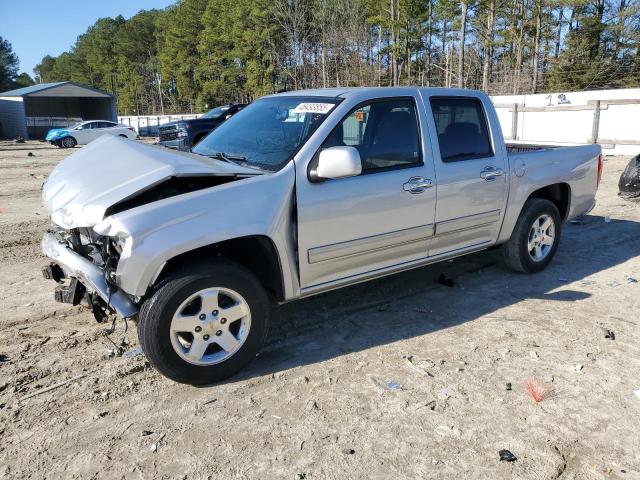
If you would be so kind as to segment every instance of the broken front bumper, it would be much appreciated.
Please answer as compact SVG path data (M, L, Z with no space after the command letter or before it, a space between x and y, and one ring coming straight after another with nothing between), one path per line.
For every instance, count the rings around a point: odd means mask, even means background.
M104 272L90 261L68 247L66 243L58 238L52 233L45 233L41 244L43 253L51 259L53 263L59 266L69 278L77 278L87 290L97 294L122 317L130 317L138 313L138 308L123 291L108 285L104 276Z

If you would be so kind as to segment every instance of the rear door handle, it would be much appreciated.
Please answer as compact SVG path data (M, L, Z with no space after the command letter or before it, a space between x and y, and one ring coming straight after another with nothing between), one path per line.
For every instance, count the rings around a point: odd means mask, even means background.
M432 183L431 179L426 179L420 176L416 176L410 178L407 182L403 184L403 190L410 193L415 194L422 193L428 188L432 188Z
M480 174L480 178L489 181L493 180L497 177L501 176L505 173L504 172L503 170L494 166L489 165L484 168L484 170L482 170Z

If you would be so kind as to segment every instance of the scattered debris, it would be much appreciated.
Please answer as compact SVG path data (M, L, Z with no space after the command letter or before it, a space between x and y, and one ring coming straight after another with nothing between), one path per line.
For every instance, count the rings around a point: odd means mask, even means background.
M400 390L402 389L402 385L400 383L390 380L388 381L385 382L385 383L388 388L392 390Z
M154 433L153 432L153 431L148 430L144 430L141 432L141 436L148 436Z
M433 378L435 376L428 370L435 367L435 363L429 359L421 359L417 358L413 355L409 355L403 354L402 358L406 360L413 369L421 373Z
M201 405L208 405L213 403L217 401L217 398L213 398L211 399L210 399L202 403L204 404Z
M575 369L576 372L578 373L582 371L583 367L583 365L581 364L576 364Z
M529 395L535 403L539 403L548 398L554 395L555 391L553 386L536 380L532 378L528 378L525 384L525 387Z
M436 281L440 284L449 287L454 287L455 283L453 280L447 277L443 274L441 273Z
M511 462L515 461L518 459L517 458L513 453L506 449L505 449L498 451L500 461Z
M507 382L506 385L506 390L508 391L512 391L512 384L511 382Z
M610 216L605 216L604 219L605 223L611 223L611 219Z
M354 449L344 448L342 451L343 454L347 455L351 455L355 454L355 450Z
M31 393L25 396L21 397L18 401L20 402L38 395L48 392L66 385L86 377L90 373L83 373L85 374L78 375L72 378L58 383L40 390Z
M635 389L633 393L639 398L640 398L640 389L636 390Z
M578 217L577 217L569 221L570 224L576 225L580 225L584 224L584 220L582 216Z
M28 157L33 157L35 156L32 152L28 152Z
M538 359L539 357L539 356L537 352L538 351L532 350L529 353L530 357L534 359Z
M627 278L627 283L632 284L638 283L638 280L635 278L630 276L628 277Z
M601 327L601 331L602 330L604 334L604 338L612 340L615 340L615 333L612 331L604 327Z
M306 473L297 473L295 477L295 480L301 480L306 479Z
M440 425L435 429L435 433L442 436L449 436L460 437L461 435L461 431L452 426Z
M154 454L157 450L157 445L158 444L155 443L151 444L150 449Z
M125 352L124 355L126 357L134 357L139 355L143 355L143 352L141 348L139 347L137 347L135 348Z
M20 136L19 136L14 139L14 143L25 143L25 141L24 137Z
M8 361L9 357L5 354L0 354L0 363L2 363Z
M565 283L569 283L569 279L567 278L561 277L563 278L558 278L558 281Z

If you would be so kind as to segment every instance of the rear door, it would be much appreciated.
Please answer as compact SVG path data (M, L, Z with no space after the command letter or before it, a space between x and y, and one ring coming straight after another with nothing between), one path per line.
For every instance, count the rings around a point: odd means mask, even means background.
M487 112L492 112L489 99L459 96L445 97L431 96L426 105L431 109L429 121L434 141L435 166L438 183L438 199L435 217L435 236L430 248L431 256L489 244L497 240L508 194L507 185L508 166L501 133L494 130L500 127L494 122L488 120Z
M298 253L302 288L319 287L326 283L375 272L391 266L427 257L429 244L432 239L436 192L431 155L424 156L420 125L424 120L424 110L415 96L382 98L358 104L343 117L324 141L320 149L336 146L353 146L359 151L362 163L362 175L313 183L309 181L306 167L298 171L297 194L298 222Z

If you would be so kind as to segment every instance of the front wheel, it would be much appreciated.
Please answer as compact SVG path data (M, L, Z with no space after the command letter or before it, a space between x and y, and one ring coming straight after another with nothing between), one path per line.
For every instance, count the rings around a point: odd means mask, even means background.
M150 362L160 373L177 382L195 385L210 384L232 376L252 360L260 350L267 330L270 306L266 292L256 277L242 266L230 263L218 263L198 273L179 274L167 278L143 304L139 314L138 332L141 345Z
M553 258L558 248L561 230L561 219L557 207L547 199L532 198L526 202L509 241L503 245L503 255L506 265L513 270L524 273L533 273L543 270Z
M73 148L77 143L77 141L72 137L64 137L60 142L61 147L64 148Z

